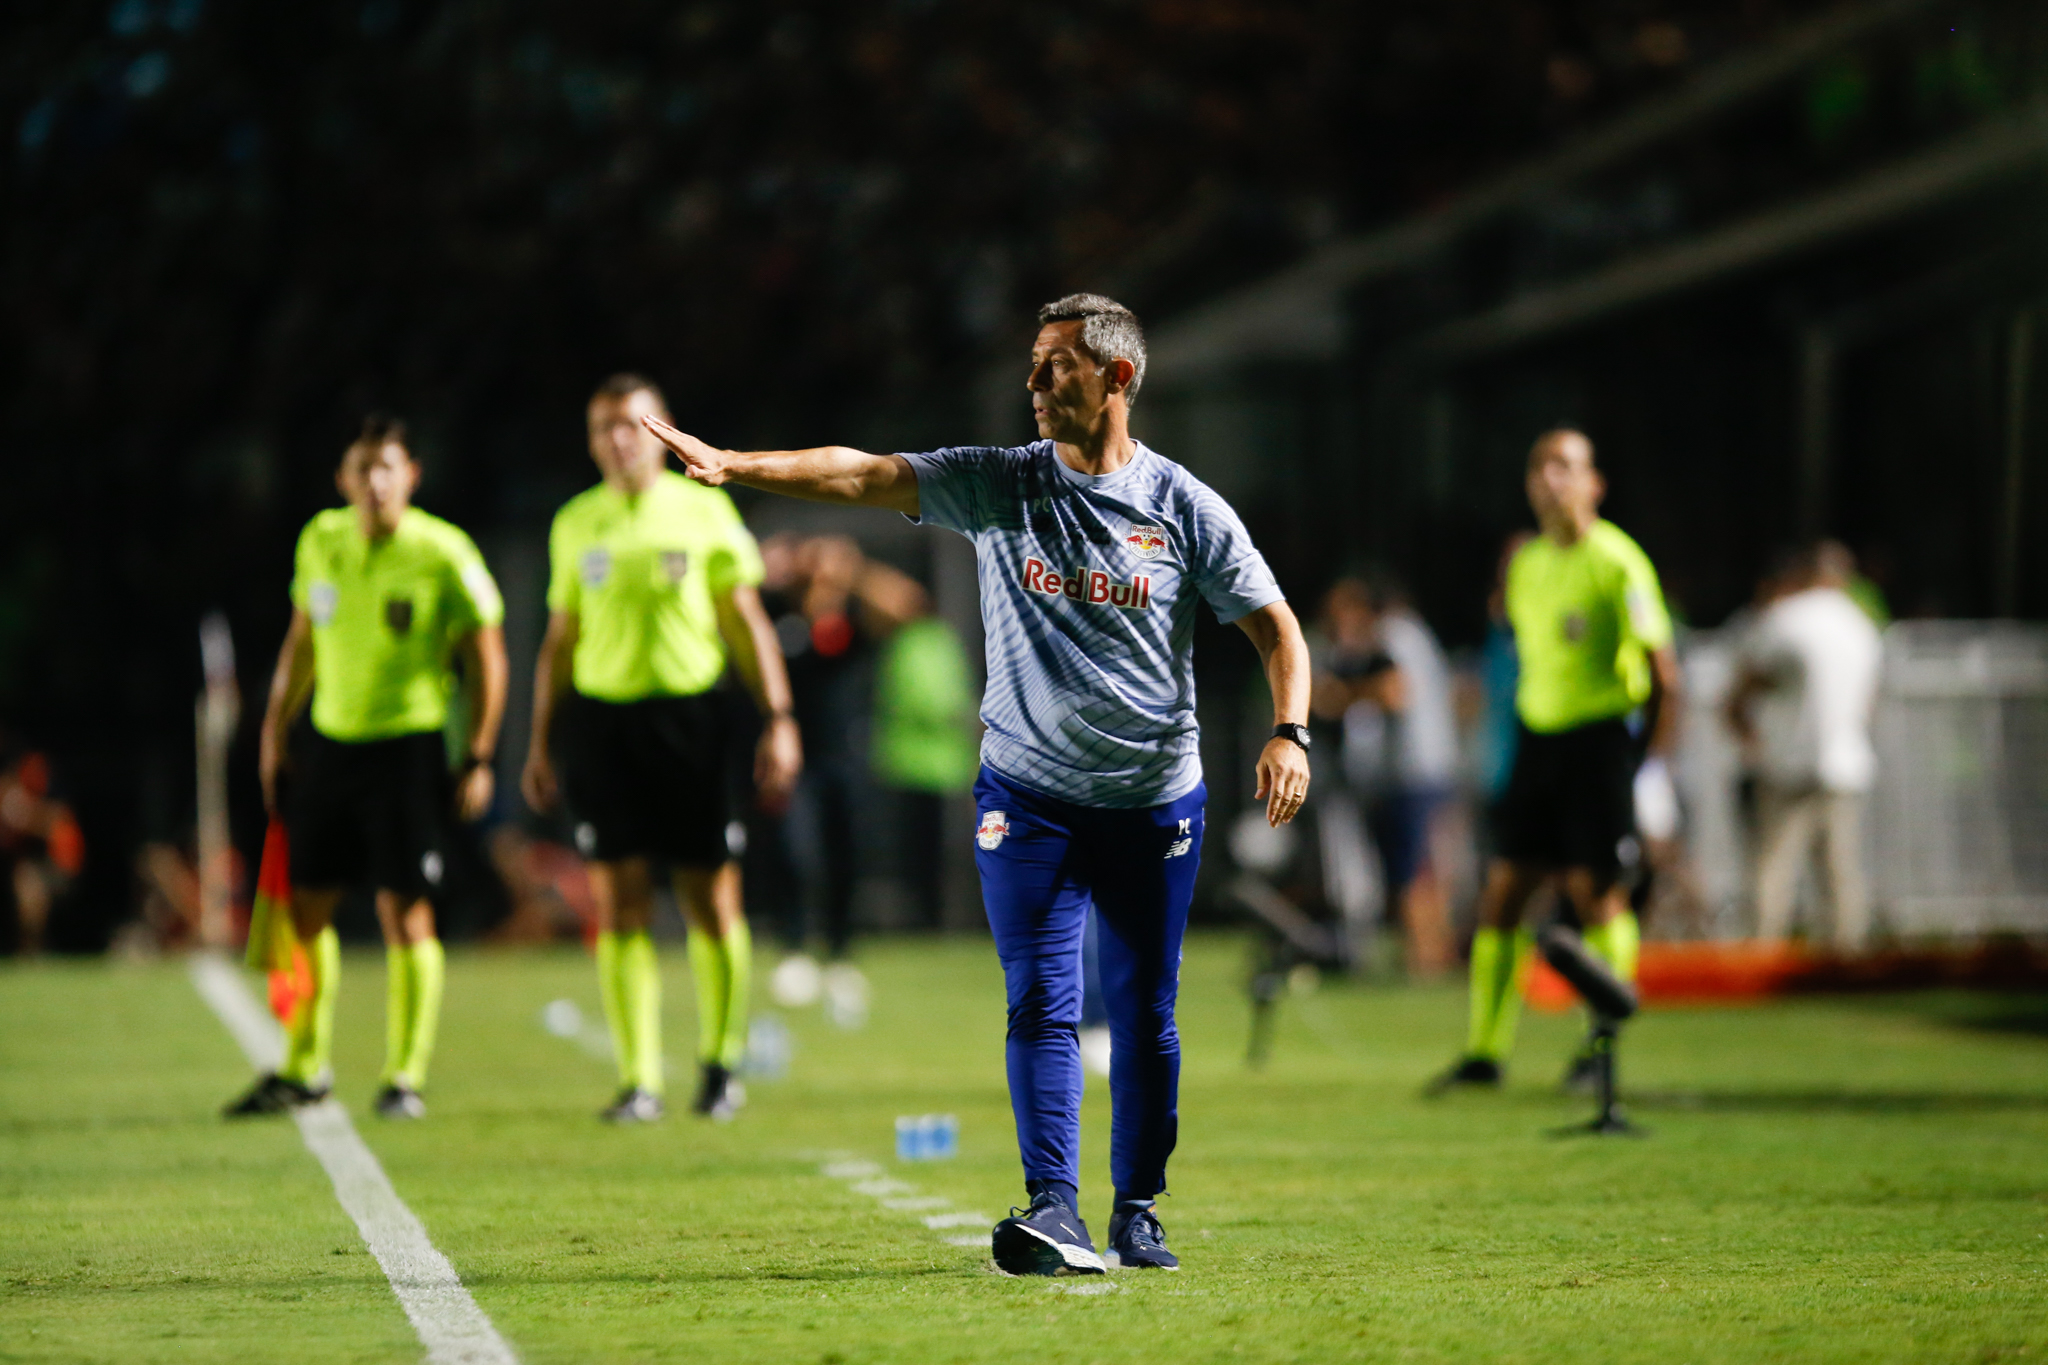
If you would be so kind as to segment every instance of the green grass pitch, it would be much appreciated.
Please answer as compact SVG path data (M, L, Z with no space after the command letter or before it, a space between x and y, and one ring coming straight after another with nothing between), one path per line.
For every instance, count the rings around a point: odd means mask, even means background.
M595 973L578 953L454 955L428 1121L395 1127L365 1115L381 1050L382 957L350 954L342 987L337 1089L401 1193L523 1361L907 1362L1054 1361L1980 1361L2048 1356L2048 1038L2016 1028L2028 1002L1979 997L1806 1001L1749 1009L1651 1012L1624 1039L1623 1069L1649 1140L1555 1141L1542 1133L1588 1111L1549 1089L1574 1037L1570 1018L1532 1017L1508 1092L1424 1102L1417 1086L1456 1051L1464 1006L1460 990L1330 988L1285 1002L1271 1067L1247 1073L1241 943L1202 937L1186 959L1182 1139L1164 1215L1183 1273L1111 1276L1115 1291L1075 1296L1058 1282L997 1277L985 1253L820 1173L827 1152L875 1161L923 1194L993 1217L1019 1194L1004 1084L1000 974L985 942L874 944L863 957L876 994L867 1029L838 1033L813 1010L787 1013L798 1049L787 1079L757 1084L738 1122L608 1130L593 1117L613 1086L608 1066L539 1026L543 1004L565 996L595 1015ZM407 1361L423 1354L393 1295L289 1121L230 1127L214 1116L247 1069L178 966L48 963L0 968L0 1361ZM893 1117L936 1111L960 1116L959 1159L907 1167L893 1162ZM1090 1079L1083 1209L1099 1234L1106 1219L1106 1094ZM665 954L671 1044L693 1036L685 959Z

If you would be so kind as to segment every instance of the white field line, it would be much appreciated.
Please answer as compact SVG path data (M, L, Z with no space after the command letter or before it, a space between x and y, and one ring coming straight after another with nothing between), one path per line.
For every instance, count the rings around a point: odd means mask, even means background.
M954 1201L940 1196L919 1196L915 1185L886 1175L880 1164L843 1153L827 1153L823 1157L819 1172L827 1179L851 1182L848 1187L851 1192L871 1197L885 1210L897 1213L914 1213L929 1230L990 1226L993 1221L981 1213L952 1210ZM953 1246L986 1246L986 1234L975 1236L948 1236L940 1240Z
M552 1036L570 1042L594 1059L608 1063L614 1062L616 1052L608 1027L601 1022L585 1017L573 1001L558 998L542 1010L542 1028ZM674 1060L665 1056L663 1062L663 1076L673 1077L677 1074ZM564 1013L556 1013L563 1006L568 1007Z
M451 1263L431 1243L421 1223L397 1195L380 1164L355 1131L343 1107L331 1100L293 1111L304 1141L329 1175L341 1204L357 1225L365 1243L378 1262L426 1349L430 1365L513 1365L517 1358L461 1283ZM282 1032L249 991L238 970L217 954L194 954L189 971L197 989L259 1071L274 1070L284 1055Z
M977 1213L952 1212L927 1216L922 1220L929 1229L936 1230L961 1227L990 1225L994 1221Z

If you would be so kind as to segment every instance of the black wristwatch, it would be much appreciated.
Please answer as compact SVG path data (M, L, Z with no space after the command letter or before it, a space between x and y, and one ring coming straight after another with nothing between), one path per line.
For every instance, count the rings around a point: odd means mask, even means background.
M1272 737L1289 740L1296 744L1305 752L1311 749L1311 737L1309 729L1305 725L1290 723L1280 723L1273 728Z

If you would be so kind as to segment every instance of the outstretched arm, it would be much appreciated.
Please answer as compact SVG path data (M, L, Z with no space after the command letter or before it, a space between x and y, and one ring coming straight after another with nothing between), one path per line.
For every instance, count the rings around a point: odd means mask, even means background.
M881 508L916 516L919 510L917 479L908 461L899 455L877 455L835 446L796 451L740 452L717 449L651 415L641 420L678 457L687 476L710 487L729 482L806 500Z
M1308 650L1296 618L1284 600L1255 610L1236 621L1261 654L1274 704L1274 725L1307 723L1312 675ZM1258 787L1254 798L1267 801L1269 824L1276 826L1291 820L1304 803L1310 775L1306 752L1291 740L1275 736L1264 745L1257 767Z

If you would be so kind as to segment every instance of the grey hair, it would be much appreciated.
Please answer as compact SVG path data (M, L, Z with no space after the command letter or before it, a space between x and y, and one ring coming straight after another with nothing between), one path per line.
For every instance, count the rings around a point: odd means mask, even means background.
M1037 315L1040 324L1079 320L1083 322L1082 343L1100 361L1127 360L1133 367L1134 373L1124 392L1127 405L1134 403L1146 370L1146 346L1142 327L1134 313L1126 307L1102 295L1090 293L1075 293L1041 306Z

